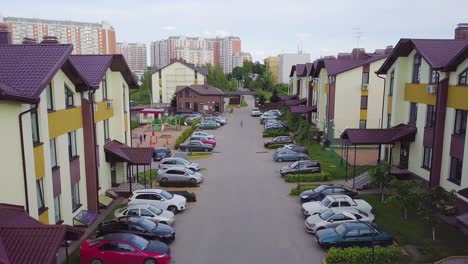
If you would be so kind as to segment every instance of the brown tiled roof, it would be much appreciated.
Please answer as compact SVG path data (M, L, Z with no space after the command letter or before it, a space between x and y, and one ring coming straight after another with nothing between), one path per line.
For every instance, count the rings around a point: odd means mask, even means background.
M292 99L284 101L284 104L288 106L295 106L302 105L307 103L307 99Z
M297 64L296 67L297 76L300 77L302 77L306 75L306 64Z
M375 55L369 56L363 59L323 59L323 63L318 66L317 71L319 72L322 67L326 68L328 74L333 76L353 69L379 60L385 59L387 55L382 55L378 54L380 55Z
M306 63L306 76L312 76L313 72L314 72L314 67L315 69L314 63Z
M177 86L175 92L176 94L186 89L190 89L199 94L200 95L209 95L224 96L224 93L219 88L209 85L205 84L203 85L199 85L181 86Z
M106 159L109 159L121 162L127 162L133 165L150 165L152 161L152 156L154 149L152 148L134 148L124 144L116 140L112 140L104 146L104 148L106 155Z
M199 67L192 64L188 63L184 61L177 60L159 69L152 69L149 74L153 74L159 71L160 70L162 70L171 65L175 63L180 63L196 71L206 77L207 75L208 77L208 69L205 67Z
M404 140L409 141L414 141L417 130L415 127L404 124L401 124L392 128L380 129L346 129L341 136L342 139L346 139L352 145L369 145L386 144L390 144Z
M315 112L317 111L317 106L290 106L290 109L292 113L297 113L301 114Z
M294 99L295 99L299 96L295 95L289 95L285 96L280 96L280 100L283 101Z

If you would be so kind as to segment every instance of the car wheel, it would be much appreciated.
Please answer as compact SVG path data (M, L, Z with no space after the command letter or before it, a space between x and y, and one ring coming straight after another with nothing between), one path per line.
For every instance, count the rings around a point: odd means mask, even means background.
M171 205L171 206L168 207L167 210L170 211L175 214L179 211L178 210L176 206Z
M205 148L205 152L209 152L209 149L207 148Z
M197 183L196 179L192 178L188 181L192 184L195 185L197 184Z
M282 158L278 158L277 161L279 162L283 162L283 159Z
M300 160L305 160L305 158L303 157L301 157Z
M105 262L103 262L99 259L92 259L90 262L90 264L102 264Z
M151 259L146 259L143 264L157 264L157 261L155 259L149 258Z
M168 182L168 179L167 178L163 178L159 181L162 182Z

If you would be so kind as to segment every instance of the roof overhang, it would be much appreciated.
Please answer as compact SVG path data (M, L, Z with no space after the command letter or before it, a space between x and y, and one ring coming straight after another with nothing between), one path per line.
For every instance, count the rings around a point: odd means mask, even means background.
M131 165L151 165L152 162L153 148L134 148L115 140L112 140L105 145L104 148L106 159L106 161L111 162L126 162Z
M401 124L392 128L380 129L347 129L342 133L341 137L343 140L347 140L350 145L370 145L389 144L393 144L397 142L413 142L418 128L405 124Z
M290 99L292 100L288 100L284 101L284 104L288 106L294 106L303 105L307 103L307 99Z
M301 114L305 114L315 112L317 112L317 106L290 106L291 113Z

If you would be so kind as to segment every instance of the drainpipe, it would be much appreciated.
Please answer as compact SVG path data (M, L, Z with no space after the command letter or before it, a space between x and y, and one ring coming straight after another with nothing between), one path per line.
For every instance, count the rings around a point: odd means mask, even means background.
M376 76L379 78L384 80L383 92L382 105L381 115L380 128L383 129L383 125L384 109L385 102L386 84L386 78L379 76L376 71ZM378 156L377 164L381 163L380 162L381 153L381 149L382 145L380 143L379 147Z
M24 187L25 197L25 205L27 213L29 214L29 204L28 193L27 182L26 163L25 159L24 140L22 117L23 115L29 113L38 109L39 102L31 108L30 109L20 113L19 116L20 139L21 145L22 162L23 174Z
M128 104L129 108L128 115L129 115L128 120L131 121L131 113L130 100L131 102L130 98L130 94L131 95L139 91L139 89L136 90L132 92L129 92L129 97ZM133 147L132 133L131 128L131 124L130 126L130 147ZM129 90L131 89L129 88L128 88Z
M95 160L96 158L97 144L96 127L94 115L94 109L95 97L96 90L92 90L88 92L88 96L90 101L92 105L92 118L93 132L94 142L94 146ZM99 172L97 164L95 164L96 182L97 208L97 212L99 215Z
M434 157L433 153L435 142L435 135L437 127L437 100L439 97L440 88L439 90L440 81L439 83L440 75L438 71L436 71L436 85L437 89L436 94L436 100L434 108L435 113L434 116L434 123L433 132L432 147L431 164L429 182L429 187L435 187L433 186L432 185L433 171Z

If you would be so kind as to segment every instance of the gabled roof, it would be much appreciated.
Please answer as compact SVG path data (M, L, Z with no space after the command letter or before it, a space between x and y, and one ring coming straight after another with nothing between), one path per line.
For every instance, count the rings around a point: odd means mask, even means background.
M296 72L296 65L292 65L291 68L289 77L293 77L294 75L295 70Z
M180 63L190 68L206 77L207 75L208 77L208 69L205 67L199 67L192 64L190 64L184 61L177 60L159 69L154 69L150 71L150 74L153 74L170 66L174 64L175 63Z
M379 74L386 74L398 57L407 57L413 49L416 49L417 51L434 70L453 71L457 65L467 58L468 54L468 40L442 39L400 39L400 40L389 56L377 72Z
M312 76L312 75L314 71L315 66L314 63L306 63L306 76Z
M83 91L90 88L89 84L84 80L68 59L72 51L73 46L69 44L17 44L13 45L0 45L0 100L10 100L25 103L38 103L40 95L47 85L55 75L61 68L67 76L75 85L77 91Z
M415 127L408 125L404 124L400 124L392 128L380 129L346 129L341 136L342 139L346 139L352 145L367 145L388 144L392 144L403 140L410 141L414 141L417 130Z
M368 64L375 62L379 60L385 59L388 55L379 54L374 55L365 55L368 57L361 59L348 59L350 58L342 59L321 59L316 62L316 66L314 70L313 76L317 78L322 68L326 68L328 75L334 76L342 73L362 66Z
M175 92L176 94L186 89L190 89L199 94L200 95L207 95L224 96L224 93L218 88L210 85L204 84L206 85L199 85L181 86L177 86Z
M288 106L294 106L303 105L307 103L307 99L303 98L305 99L292 99L284 101L284 104Z
M103 78L106 72L109 68L113 71L119 71L129 86L130 89L138 89L139 87L129 67L124 58L122 54L114 54L112 55L74 55L70 56L70 60L80 73L88 82L94 89L98 89L99 85Z
M112 140L105 145L104 148L106 156L106 160L111 160L119 162L127 162L133 165L147 165L151 164L152 160L153 148L134 148L120 142L116 140Z
M296 67L297 76L300 77L302 77L306 75L306 64L297 64Z

